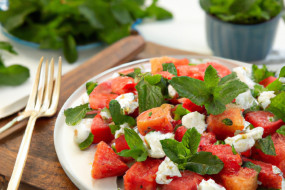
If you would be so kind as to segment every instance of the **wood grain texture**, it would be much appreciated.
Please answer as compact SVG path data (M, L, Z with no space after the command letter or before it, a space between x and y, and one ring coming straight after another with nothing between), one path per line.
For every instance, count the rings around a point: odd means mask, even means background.
M22 178L23 185L22 183L21 189L31 189L28 187L35 187L41 189L77 189L74 185L68 178L64 172L57 158L55 151L53 140L53 132L56 116L50 118L42 118L37 121L33 135L29 154ZM138 36L131 36L131 37L115 44L94 57L74 70L66 74L62 78L62 84L58 110L59 110L67 99L79 86L90 78L107 69L114 66L134 59L138 52L140 52L144 46L144 42L142 38ZM19 146L22 139L23 129L21 126L25 126L26 121L17 124L17 126L19 131L8 136L0 141L0 175L6 176L6 180L11 175ZM195 53L177 50L161 46L151 43L146 43L146 49L136 57L139 58L146 58L165 55L199 55ZM0 126L2 126L14 117L16 116L14 115L7 118L0 120ZM0 181L0 189L2 184Z

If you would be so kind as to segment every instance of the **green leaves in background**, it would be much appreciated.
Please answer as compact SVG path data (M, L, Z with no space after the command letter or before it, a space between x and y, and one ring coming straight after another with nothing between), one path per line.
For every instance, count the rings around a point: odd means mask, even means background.
M208 13L215 16L220 19L226 22L230 22L240 24L255 24L267 21L279 14L282 9L282 0L261 0L263 1L257 0L229 0L225 1L217 0L200 0L200 6Z
M256 65L253 64L252 67L252 74L253 80L257 83L258 83L267 78L270 76L274 76L275 74L275 72L268 71L267 66L266 68L266 64L265 66L264 64L262 68L260 68Z
M209 152L202 152L204 151L197 152L201 137L196 128L188 129L183 137L181 142L171 139L165 139L160 141L163 149L167 157L174 162L178 164L179 169L192 171L198 173L202 175L208 174L210 175L219 173L223 169L224 165L222 161L216 156Z
M64 114L66 118L65 120L66 124L73 126L77 124L85 117L87 112L91 110L88 105L88 103L87 103L85 104L84 104L77 106L73 108L69 108L64 111Z
M245 92L249 88L246 84L240 81L235 73L230 74L220 79L218 76L217 72L210 64L205 72L205 81L203 81L185 76L177 77L173 77L170 81L170 83L175 89L181 97L189 98L191 101L200 106L205 105L206 110L210 114L217 115L224 112L226 108L225 105L229 103L236 97L241 93Z
M29 70L27 67L20 65L16 64L6 67L3 60L1 56L0 57L0 87L1 85L10 86L16 86L21 84L25 82L30 76ZM17 52L15 51L10 43L2 41L0 41L0 50L2 50L12 54L17 54Z
M77 45L83 45L96 42L101 42L110 44L126 36L130 35L131 30L131 26L137 19L152 18L159 20L172 18L172 14L164 9L157 6L157 0L152 0L150 5L145 5L145 0L128 1L130 0L109 0L111 1L99 0L57 1L45 1L31 0L27 1L17 0L9 0L9 10L0 12L0 22L7 31L18 38L40 44L40 48L47 49L63 49L65 57L70 63L76 62L78 56L76 48Z
M135 160L139 162L147 160L148 152L142 140L139 136L133 129L125 128L124 131L125 138L127 143L130 148L129 150L123 150L117 154L124 157L131 157L135 159Z
M257 140L256 147L261 150L264 154L269 155L277 156L276 155L274 144L272 140L271 135L267 136L267 137Z

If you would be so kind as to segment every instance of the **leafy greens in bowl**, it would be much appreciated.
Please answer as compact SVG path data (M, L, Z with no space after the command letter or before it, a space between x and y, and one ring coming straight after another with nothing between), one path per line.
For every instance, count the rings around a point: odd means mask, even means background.
M76 61L78 56L76 49L77 45L83 45L97 42L112 43L130 34L131 30L131 25L139 18L151 17L159 20L171 18L172 14L166 10L157 6L157 0L153 0L149 6L145 6L145 0L139 0L132 1L124 0L119 1L113 0L108 1L100 0L57 0L53 1L45 0L40 1L36 0L29 0L25 1L17 0L10 0L8 11L0 11L0 21L5 29L12 35L26 41L38 43L40 48L45 49L63 49L65 58L71 63Z

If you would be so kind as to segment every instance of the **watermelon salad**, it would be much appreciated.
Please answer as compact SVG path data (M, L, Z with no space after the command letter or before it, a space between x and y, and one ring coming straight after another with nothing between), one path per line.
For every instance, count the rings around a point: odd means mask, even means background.
M236 67L231 70L216 61L209 61L201 60L198 65L186 59L178 59L170 57L161 57L150 59L151 71L147 72L141 68L132 68L115 73L112 78L99 84L94 81L86 83L86 93L87 99L85 103L65 110L66 124L74 127L74 141L82 151L93 148L92 144L96 144L96 150L90 175L96 180L109 177L117 176L123 179L124 189L129 190L143 189L150 190L160 189L164 190L210 190L221 190L225 189L236 190L244 189L248 190L261 189L285 189L284 175L285 167L285 66L277 72L269 71L266 66Z

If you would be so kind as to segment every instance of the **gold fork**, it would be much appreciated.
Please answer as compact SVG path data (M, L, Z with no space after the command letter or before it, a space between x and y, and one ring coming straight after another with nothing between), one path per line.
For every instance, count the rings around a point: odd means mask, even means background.
M36 120L41 117L48 117L54 115L56 112L59 98L61 78L61 67L62 63L61 58L59 58L58 65L58 72L54 87L53 89L54 69L54 60L52 59L50 64L46 60L45 67L45 71L42 71L42 68L43 56L38 67L35 81L25 110L26 114L30 116L24 135L22 140L16 160L12 175L9 182L7 190L14 190L18 188L26 161L31 141L32 134Z

